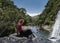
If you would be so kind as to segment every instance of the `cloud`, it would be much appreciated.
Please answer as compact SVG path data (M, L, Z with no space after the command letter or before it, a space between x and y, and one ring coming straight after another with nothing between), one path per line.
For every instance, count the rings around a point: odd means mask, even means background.
M41 14L41 12L39 13L31 13L27 12L27 14L33 17L34 16Z

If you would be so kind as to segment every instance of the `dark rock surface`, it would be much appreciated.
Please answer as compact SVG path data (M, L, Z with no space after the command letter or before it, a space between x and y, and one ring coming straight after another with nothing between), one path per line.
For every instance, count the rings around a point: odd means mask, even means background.
M51 41L47 39L39 38L34 39L34 40L29 39L22 37L24 38L14 37L2 37L4 38L0 38L0 43L51 43Z

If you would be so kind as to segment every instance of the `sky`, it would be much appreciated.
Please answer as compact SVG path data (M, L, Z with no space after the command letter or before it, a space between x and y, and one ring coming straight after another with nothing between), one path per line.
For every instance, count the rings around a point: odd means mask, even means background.
M43 9L44 10L46 3L47 5L48 0L13 0L15 5L19 8L25 8L27 10L27 14L29 14L31 16L35 16L41 13L42 13Z

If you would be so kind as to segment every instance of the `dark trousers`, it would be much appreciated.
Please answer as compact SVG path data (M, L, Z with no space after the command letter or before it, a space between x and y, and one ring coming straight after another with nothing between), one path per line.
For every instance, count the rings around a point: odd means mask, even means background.
M28 36L32 34L32 32L29 28L29 30L23 31L21 31L19 36L22 37L30 37Z

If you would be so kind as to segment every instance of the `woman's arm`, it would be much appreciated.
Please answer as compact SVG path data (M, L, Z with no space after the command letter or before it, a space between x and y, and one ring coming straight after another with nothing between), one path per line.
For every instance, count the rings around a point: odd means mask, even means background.
M18 30L18 24L16 30L18 36L19 31Z

